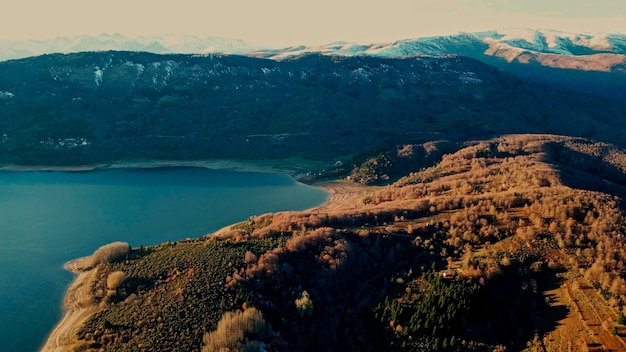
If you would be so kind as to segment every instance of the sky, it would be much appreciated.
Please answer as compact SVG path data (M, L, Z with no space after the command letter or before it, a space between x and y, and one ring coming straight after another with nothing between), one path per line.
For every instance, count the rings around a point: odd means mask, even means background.
M304 44L311 45L342 41L372 43L428 36L442 35L489 30L508 30L526 28L552 29L580 33L617 32L626 33L626 0L370 0L220 0L167 0L9 0L0 5L0 40L48 39L60 36L111 34L119 33L131 36L170 34L189 34L242 39L248 43L279 46Z

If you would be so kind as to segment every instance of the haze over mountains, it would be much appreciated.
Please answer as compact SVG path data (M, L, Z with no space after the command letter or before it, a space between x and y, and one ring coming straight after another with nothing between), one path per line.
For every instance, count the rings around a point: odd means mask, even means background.
M120 34L104 34L97 36L84 35L71 37L61 37L50 39L23 41L9 40L0 40L0 61L15 59L54 53L69 53L89 51L105 51L109 50L132 51L140 51L161 54L175 53L186 54L222 53L235 54L244 54L260 47L247 44L240 40L217 37L200 37L192 35L185 35L171 34L159 36L149 36L131 37Z

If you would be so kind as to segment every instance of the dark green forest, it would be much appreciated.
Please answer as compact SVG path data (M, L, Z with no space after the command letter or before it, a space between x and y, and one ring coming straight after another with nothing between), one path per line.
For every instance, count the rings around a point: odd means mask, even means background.
M162 55L132 52L99 52L63 55L55 54L0 63L0 163L19 165L83 165L129 160L194 160L214 158L273 159L296 157L333 162L389 148L402 143L415 143L441 139L462 140L508 133L542 132L589 137L622 145L626 121L626 104L608 99L558 90L527 82L476 60L457 56L422 56L394 59L366 57L332 57L313 54L282 61L236 56L208 55Z

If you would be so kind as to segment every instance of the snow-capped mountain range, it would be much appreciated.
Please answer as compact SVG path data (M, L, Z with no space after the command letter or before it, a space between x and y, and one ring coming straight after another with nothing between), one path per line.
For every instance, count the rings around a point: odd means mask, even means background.
M454 35L407 39L386 43L363 44L340 42L318 46L302 46L279 49L260 50L251 54L276 59L281 59L313 52L331 55L369 55L391 57L407 56L419 54L429 55L456 54L471 56L479 53L501 56L503 51L521 53L535 53L579 56L597 54L626 54L626 34L603 34L597 35L568 33L550 30L537 31L533 30L525 30L512 33L503 33L494 31L471 33L463 33ZM514 58L508 55L509 61Z
M128 51L142 51L163 54L171 53L190 54L220 53L246 55L280 60L309 53L319 53L328 55L402 57L400 56L456 54L468 56L489 55L503 58L510 62L525 54L546 54L576 56L598 55L603 54L626 55L626 34L587 34L569 33L552 30L532 30L528 29L508 33L493 31L398 40L393 42L364 44L360 43L342 42L313 46L297 46L282 48L271 48L252 45L238 39L171 34L160 36L147 36L131 37L119 34L104 34L97 36L60 37L48 40L16 41L0 40L0 61L52 53L70 53L74 52L115 50Z
M280 60L284 60L312 53L327 55L358 56L368 56L394 58L422 55L445 55L452 54L470 57L532 81L557 87L610 97L626 102L626 34L575 34L549 30L525 30L508 33L502 33L494 31L402 40L386 43L364 44L341 42L318 46L304 46L279 49L266 49L248 53L251 56Z
M595 71L610 71L611 67L626 61L626 34L605 34L597 35L568 33L551 30L525 30L512 33L501 33L496 31L473 33L464 33L455 35L408 39L385 43L363 44L340 42L319 46L302 46L279 49L265 49L249 53L249 55L280 60L309 53L319 53L327 55L360 55L390 57L399 57L417 55L434 55L457 54L480 59L489 56L500 58L510 62L528 63L537 62L544 66L559 67L561 61L576 60L587 64L570 67L579 69ZM590 61L596 61L594 66Z
M493 31L408 39L381 43L361 43L339 42L315 46L295 46L283 48L270 48L251 45L241 40L215 37L200 37L188 35L176 35L129 37L120 34L93 36L62 37L51 40L23 41L0 41L0 61L54 53L66 53L113 50L118 51L147 52L159 54L207 54L211 53L234 54L281 61L312 54L396 58L420 55L461 55L476 59L535 82L576 90L626 101L626 34L591 34L569 33L552 30L519 30L512 32L501 32Z

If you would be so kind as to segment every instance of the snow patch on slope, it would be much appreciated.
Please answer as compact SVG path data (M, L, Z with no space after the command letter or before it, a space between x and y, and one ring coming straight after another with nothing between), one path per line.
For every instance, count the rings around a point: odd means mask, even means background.
M458 79L462 82L466 84L479 84L483 82L478 76L476 73L472 72L463 72L459 75Z
M15 96L14 94L8 91L0 91L0 100L4 100L14 98Z
M97 86L101 86L103 80L103 76L104 70L97 66L96 67L94 71L94 79L95 83Z
M140 77L143 73L145 70L145 66L141 64L132 62L131 61L127 61L123 64L125 65L134 68L137 72L137 77Z
M180 65L176 62L171 60L151 63L151 71L153 71L152 81L155 86L167 86L168 82Z

